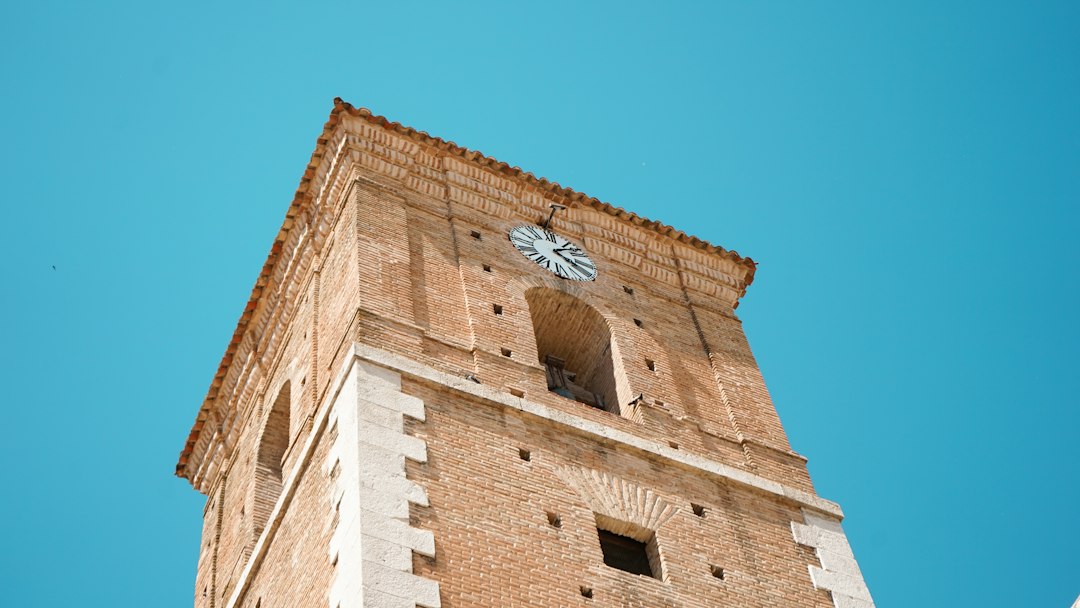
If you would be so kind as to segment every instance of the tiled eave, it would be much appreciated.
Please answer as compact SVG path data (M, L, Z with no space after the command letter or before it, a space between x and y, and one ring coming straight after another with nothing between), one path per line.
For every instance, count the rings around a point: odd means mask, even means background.
M546 193L558 202L569 205L585 205L641 227L649 229L700 250L732 261L746 269L743 291L752 283L756 268L752 259L740 256L735 252L717 246L657 221L651 220L604 202L480 153L374 114L366 108L357 108L339 98L335 98L334 105L288 209L285 220L275 239L204 400L178 460L175 471L178 477L187 477L187 464L222 383L233 361L234 356L279 260L282 248L299 210L309 197L311 184L326 154L326 145L335 129L345 116L356 117L408 138L434 147L446 153L455 155L506 176L520 180Z

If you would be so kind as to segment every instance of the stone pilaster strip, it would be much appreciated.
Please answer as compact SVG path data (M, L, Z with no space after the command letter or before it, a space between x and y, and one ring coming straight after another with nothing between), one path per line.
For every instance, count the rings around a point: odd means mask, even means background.
M400 374L351 358L346 364L350 369L332 408L330 424L337 424L337 438L326 463L327 471L339 469L334 496L339 520L329 546L331 558L336 564L336 575L329 593L329 608L403 607L440 608L439 584L412 573L412 552L435 557L434 539L431 532L410 527L409 504L428 505L426 490L406 477L405 459L424 462L427 457L425 441L404 433L404 416L424 420L424 402L400 392Z
M874 603L860 571L839 520L804 511L804 523L791 522L793 537L797 543L814 548L821 566L809 565L809 573L815 588L830 591L836 608L874 608Z
M337 427L337 438L321 473L336 479L332 505L337 511L337 521L329 550L338 571L329 596L329 608L441 608L438 583L412 574L412 552L434 557L434 539L431 532L410 527L408 503L427 505L426 490L405 477L405 458L424 463L427 457L425 441L405 434L403 415L423 420L424 406L421 400L400 393L400 374L350 357L343 364L327 394L327 401L316 411L313 429L283 483L282 492L224 608L240 606L303 476L315 473L309 469L317 443L329 428Z

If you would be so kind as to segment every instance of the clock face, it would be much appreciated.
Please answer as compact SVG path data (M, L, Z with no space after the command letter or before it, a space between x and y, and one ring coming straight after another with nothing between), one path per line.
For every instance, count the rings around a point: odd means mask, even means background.
M597 275L597 267L583 250L561 236L540 227L529 225L523 225L510 229L509 240L524 256L562 278L580 281L593 281Z

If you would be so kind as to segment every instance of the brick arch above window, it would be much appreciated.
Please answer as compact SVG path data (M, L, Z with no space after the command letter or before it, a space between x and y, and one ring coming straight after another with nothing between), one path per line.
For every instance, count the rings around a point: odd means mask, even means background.
M628 317L623 318L613 310L608 301L603 297L594 292L604 289L595 283L585 283L560 279L553 276L545 276L547 273L535 273L516 276L511 279L511 293L520 294L527 299L527 294L537 289L543 289L561 293L569 297L575 298L596 311L604 320L614 337L621 332L627 331L632 325L632 319Z
M577 492L588 507L594 512L605 528L612 532L640 540L640 533L644 530L657 531L681 509L653 491L608 473L579 467L559 467L558 477Z

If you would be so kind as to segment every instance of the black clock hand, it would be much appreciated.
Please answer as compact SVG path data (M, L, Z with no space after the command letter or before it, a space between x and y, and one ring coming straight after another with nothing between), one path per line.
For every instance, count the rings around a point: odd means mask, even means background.
M586 269L586 274L591 270L591 265L586 266L586 265L573 259L569 258L565 256L560 253L562 251L572 251L571 247L564 249L556 249L552 252L560 255L558 256L577 267Z
M574 267L580 269L585 269L585 267L581 265L576 261L565 256L561 254L559 248L552 251L554 253ZM586 269L584 274L588 274L588 270Z
M569 259L561 253L562 249L556 249L552 250L553 253L557 255L561 258L569 262L574 263Z
M554 249L553 252L557 253L564 252L569 252L576 257L587 257L581 250L576 247L572 246L566 246L568 247ZM560 257L565 257L564 255Z

